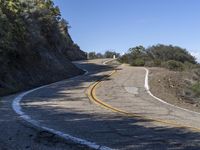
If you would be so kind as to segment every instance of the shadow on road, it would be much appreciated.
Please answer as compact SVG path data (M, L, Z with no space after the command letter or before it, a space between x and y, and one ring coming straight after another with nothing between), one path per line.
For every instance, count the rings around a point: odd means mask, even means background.
M25 97L23 105L23 110L33 117L33 119L38 120L43 124L51 128L68 133L74 136L96 142L96 143L113 148L122 149L172 149L176 150L181 149L200 149L200 133L191 131L185 128L158 126L154 126L150 121L139 118L127 117L115 114L88 102L88 98L83 93L89 83L104 78L106 75L99 73L113 69L113 67L93 64L81 64L80 67L90 70L90 72L87 76L83 76L75 79L63 81L59 83L32 93ZM86 81L88 84L84 84Z
M40 116L40 122L45 124L52 128L62 131L66 132L74 136L89 140L90 141L94 141L100 144L108 146L112 148L123 149L130 149L134 148L147 149L192 149L196 150L200 148L200 133L196 133L184 128L162 127L152 127L149 121L138 118L133 118L125 117L118 115L109 114L109 115L97 113L87 113L85 110L83 111L76 109L67 109L67 110L57 106L51 107L52 106L44 107L43 106L39 107L37 105L37 112L40 112L40 115L42 115L42 119ZM151 127L147 127L149 123Z

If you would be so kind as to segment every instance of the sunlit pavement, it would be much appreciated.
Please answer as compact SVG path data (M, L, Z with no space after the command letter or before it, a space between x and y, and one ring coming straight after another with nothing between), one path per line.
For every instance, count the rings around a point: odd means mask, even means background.
M92 142L115 149L200 149L200 132L184 127L182 126L189 126L199 128L199 121L200 115L187 112L168 106L154 99L145 91L144 86L145 70L142 68L135 68L124 66L119 67L116 74L108 78L104 78L104 82L100 84L96 90L96 96L104 102L112 106L134 114L139 116L127 116L102 107L96 104L87 97L88 87L95 81L101 79L112 72L113 68L102 64L103 60L90 60L92 61L77 62L77 65L81 68L88 70L89 74L75 78L63 81L31 93L24 97L21 104L23 111L33 119L38 121L42 125ZM172 125L154 121L148 119L159 120L178 123L176 125Z

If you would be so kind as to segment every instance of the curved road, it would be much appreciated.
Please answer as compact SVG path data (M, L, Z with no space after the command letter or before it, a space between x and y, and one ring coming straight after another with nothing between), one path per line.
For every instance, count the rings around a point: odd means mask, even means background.
M103 60L90 60L92 61L77 62L77 64L80 68L88 70L89 74L56 83L28 94L22 99L21 103L22 111L33 119L38 121L41 125L88 141L97 143L99 145L105 146L112 149L200 149L200 133L198 129L200 128L200 115L175 108L160 102L150 96L146 91L144 87L145 72L144 68L135 68L124 65L119 66L116 73L112 76L108 78L106 76L112 72L113 68L110 66L102 65ZM94 82L103 78L103 80L95 90L96 97L115 108L134 114L133 116L128 116L117 113L96 104L91 100L87 96L89 86ZM184 126L192 127L191 129ZM154 121L148 119L158 120Z

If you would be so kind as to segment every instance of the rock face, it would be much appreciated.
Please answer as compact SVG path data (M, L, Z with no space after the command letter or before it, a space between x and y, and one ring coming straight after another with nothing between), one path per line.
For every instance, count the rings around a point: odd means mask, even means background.
M53 2L51 0L47 1L29 1L17 0L14 2L10 0L6 1L0 1L0 96L42 85L71 77L82 73L83 71L79 69L70 62L76 60L86 59L85 53L80 49L78 45L74 43L68 31L68 23L63 19L61 19L59 8L54 6Z
M79 69L71 63L71 61L62 53L52 52L46 49L41 53L39 53L40 57L29 56L23 55L25 56L19 56L20 58L10 64L1 64L0 69L0 96L7 94L8 94L19 91L19 90L23 90L49 83L68 78L83 73L83 71ZM72 60L77 60L84 59L84 55L82 55L82 51L78 50L73 51L69 50L68 50L70 54L68 57Z
M46 54L39 59L41 60L21 60L21 62L17 62L14 66L5 66L1 67L0 78L0 95L3 95L19 91L46 84L53 82L71 77L83 73L83 71L79 69L70 62L70 61L60 54L57 54L57 55L46 52Z

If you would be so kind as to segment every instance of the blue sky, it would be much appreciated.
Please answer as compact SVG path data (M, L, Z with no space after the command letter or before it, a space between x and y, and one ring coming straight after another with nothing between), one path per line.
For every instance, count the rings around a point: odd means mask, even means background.
M105 52L105 50L113 49L121 53L126 52L128 48L140 45L147 47L158 43L165 44L173 44L188 49L193 54L200 59L200 0L54 0L55 5L59 6L63 17L67 20L72 28L69 30L74 42L78 44L85 52L93 51L100 52Z

